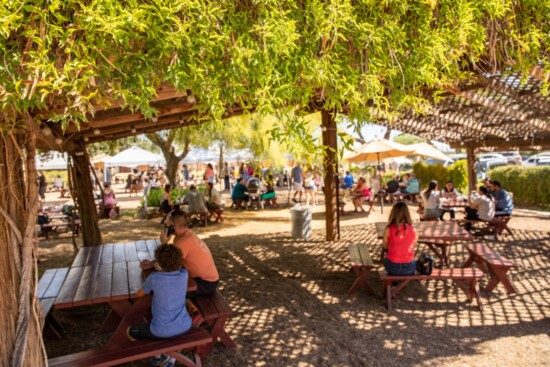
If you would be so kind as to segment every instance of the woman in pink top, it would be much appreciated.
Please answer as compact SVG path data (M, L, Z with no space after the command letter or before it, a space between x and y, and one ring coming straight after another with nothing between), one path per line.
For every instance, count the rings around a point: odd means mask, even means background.
M414 275L416 271L416 262L414 259L414 248L418 239L418 235L412 224L412 222L408 207L405 203L401 202L394 205L390 214L388 224L384 232L383 241L383 248L388 251L386 259L384 259L384 264L388 275Z
M207 183L214 183L215 175L214 169L212 164L210 163L208 163L205 172L205 180L206 178Z
M353 202L355 208L354 210L355 212L360 211L364 212L363 205L364 202L371 197L371 193L368 187L364 178L360 177L358 181L358 184L356 188L352 193L354 194L352 202ZM372 202L371 207L372 209Z

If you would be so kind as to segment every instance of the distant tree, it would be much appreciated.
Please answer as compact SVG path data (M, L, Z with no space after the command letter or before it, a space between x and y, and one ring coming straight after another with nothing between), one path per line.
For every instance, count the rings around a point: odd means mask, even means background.
M424 142L427 142L427 140L423 138L413 135L405 133L393 137L393 141L401 144L408 145Z

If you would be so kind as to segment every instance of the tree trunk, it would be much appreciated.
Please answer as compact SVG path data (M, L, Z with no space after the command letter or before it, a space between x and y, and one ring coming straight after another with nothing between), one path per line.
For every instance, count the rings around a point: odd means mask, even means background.
M102 241L98 223L98 216L97 209L93 195L93 188L90 171L90 159L84 144L81 142L75 142L75 149L70 154L73 164L70 172L75 194L74 200L79 213L80 212L83 246L93 246L100 245Z
M178 183L176 179L179 162L189 153L190 149L190 141L188 140L185 141L185 146L182 152L178 157L175 152L172 143L174 139L175 130L171 130L166 140L156 133L147 134L148 139L154 144L159 147L166 161L166 165L165 174L168 179L168 181L172 187L177 187Z
M36 296L37 268L37 257L38 245L33 241L37 214L38 195L37 178L35 166L35 143L37 127L30 118L25 123L26 129L17 130L17 126L0 130L0 184L2 188L0 192L0 293L0 324L2 328L0 335L0 344L2 348L0 355L0 366L25 366L41 367L47 365L41 330L43 319ZM7 126L9 122L2 121L2 125Z
M324 166L325 178L324 176L325 186L325 207L326 211L325 215L326 223L326 241L335 241L339 232L339 224L337 200L337 194L338 187L336 178L337 176L337 134L335 121L333 112L322 110L322 138L325 149Z

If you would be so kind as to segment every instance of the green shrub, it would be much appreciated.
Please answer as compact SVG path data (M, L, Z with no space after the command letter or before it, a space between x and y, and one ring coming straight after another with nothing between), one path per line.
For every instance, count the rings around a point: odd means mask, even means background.
M449 172L449 176L457 190L462 193L468 193L468 181L467 160L460 160L456 162L455 161L454 165L448 168Z
M164 191L161 187L157 188L153 188L149 190L147 197L147 207L160 207L160 205ZM172 201L176 203L178 199L183 197L189 190L180 188L175 188L171 190L170 194ZM201 186L204 188L204 185L201 185L199 185L199 191L201 188Z
M463 193L468 191L468 187L467 164L466 160L461 160L456 162L453 166L448 167L438 164L428 166L422 162L418 162L413 165L413 171L421 183L421 190L427 189L430 181L435 180L439 183L441 189L448 180L452 180L456 189Z
M527 167L507 166L494 168L489 171L489 177L493 180L499 181L504 189L513 193L513 200L516 205L525 206L550 207L550 191L548 188L548 179L550 176L550 167Z

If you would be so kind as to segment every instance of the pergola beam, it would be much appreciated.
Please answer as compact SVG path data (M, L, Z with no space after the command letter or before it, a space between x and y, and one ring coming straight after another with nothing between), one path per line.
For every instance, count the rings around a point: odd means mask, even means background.
M550 103L543 98L541 98L537 95L521 95L517 89L506 84L495 78L484 78L488 80L487 87L497 92L515 100L518 102L545 112L550 112ZM514 77L518 78L517 76Z

